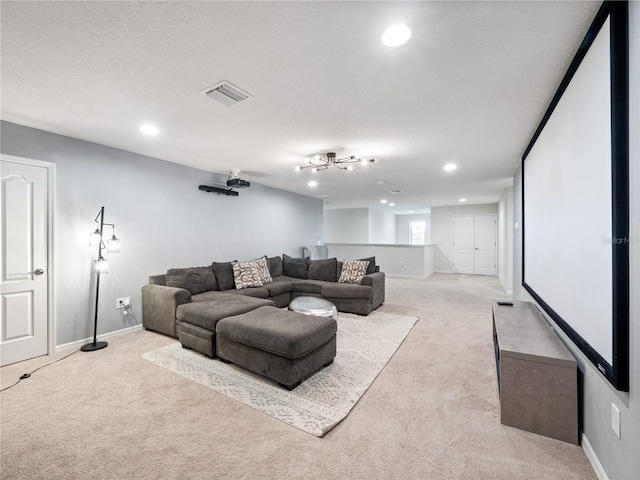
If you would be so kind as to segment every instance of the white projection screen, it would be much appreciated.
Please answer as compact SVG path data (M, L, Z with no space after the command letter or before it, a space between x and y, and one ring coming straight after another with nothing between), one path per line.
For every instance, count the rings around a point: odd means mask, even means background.
M628 251L628 8L627 2L604 2L523 157L523 285L536 301L608 380L619 390L628 390L628 304L629 300Z

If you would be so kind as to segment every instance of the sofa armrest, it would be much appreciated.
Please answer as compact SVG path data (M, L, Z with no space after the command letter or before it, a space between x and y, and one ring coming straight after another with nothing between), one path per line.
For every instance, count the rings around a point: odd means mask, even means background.
M382 272L377 272L363 276L361 281L361 285L366 285L372 287L373 291L372 300L372 308L374 309L378 307L384 303L385 299L385 274Z
M191 302L191 295L189 291L184 289L151 284L142 287L142 304L143 326L148 329L169 335L173 337L177 337L176 318L176 310L179 305Z

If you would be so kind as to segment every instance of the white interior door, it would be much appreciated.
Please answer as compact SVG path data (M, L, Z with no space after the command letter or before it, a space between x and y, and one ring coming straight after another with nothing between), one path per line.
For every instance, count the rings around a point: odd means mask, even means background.
M2 244L0 259L1 280L0 291L2 317L0 339L0 364L4 365L47 354L49 337L48 278L49 224L48 212L49 192L49 171L47 167L9 161L4 155L0 165L0 196L2 200L0 225Z
M474 216L457 216L453 218L454 241L454 262L453 269L455 273L474 274L475 243L474 232Z
M497 264L496 260L497 252L496 238L497 234L497 217L494 215L479 215L475 217L475 264L474 273L480 275L497 275Z

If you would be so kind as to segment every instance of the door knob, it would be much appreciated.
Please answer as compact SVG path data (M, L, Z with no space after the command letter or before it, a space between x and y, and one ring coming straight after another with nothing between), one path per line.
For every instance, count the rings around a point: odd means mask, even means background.
M44 270L42 269L38 269L33 272L36 275L40 275L44 274Z

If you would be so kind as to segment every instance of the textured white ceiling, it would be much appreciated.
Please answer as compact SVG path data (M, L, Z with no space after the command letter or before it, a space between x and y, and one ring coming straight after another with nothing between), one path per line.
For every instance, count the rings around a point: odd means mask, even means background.
M517 169L519 160L599 7L600 2L395 2L101 2L1 2L1 83L2 119L222 174L235 167L244 170L241 177L270 186L325 199L326 208L376 207L383 196L396 203L393 212L423 211L432 206L457 204L460 196L472 203L497 202ZM379 163L347 172L334 169L317 173L292 171L315 153L329 151L379 158ZM199 93L220 80L227 80L254 95L250 100L229 108ZM385 48L379 37L393 22L409 25L413 34L406 46ZM155 123L162 133L154 138L138 132L141 123ZM456 162L460 168L452 174L441 171L446 162ZM312 175L319 184L314 190L306 186ZM402 195L390 195L395 188L407 192Z

